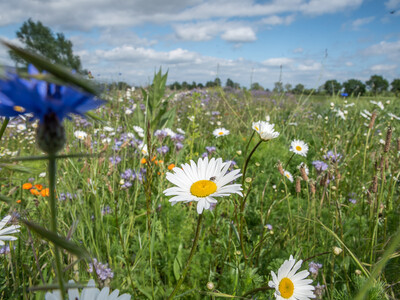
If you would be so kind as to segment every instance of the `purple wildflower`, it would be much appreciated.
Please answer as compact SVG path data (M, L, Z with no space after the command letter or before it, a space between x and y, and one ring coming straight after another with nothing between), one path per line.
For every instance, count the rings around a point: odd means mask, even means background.
M328 151L326 155L323 156L324 159L328 161L330 161L334 163L338 162L342 157L343 156L339 153L336 154L332 151Z
M118 156L114 156L116 157L110 157L109 160L112 165L116 165L121 162L121 158Z
M215 152L216 151L216 147L214 146L206 146L205 148L209 154L211 154Z
M92 273L95 270L96 273L99 279L100 279L103 281L113 278L114 274L111 269L112 268L108 268L108 264L103 264L97 261L98 260L94 258L92 263L89 263L89 265L88 272Z
M316 160L318 161L313 161L312 164L315 168L318 174L319 173L320 173L328 169L328 166L325 162L321 161L320 161Z
M183 144L179 142L178 141L175 145L175 148L178 153L183 147Z
M164 146L157 148L157 151L161 154L165 155L169 150L169 147L167 146Z
M312 275L312 276L316 277L318 274L319 269L322 268L322 264L317 263L312 261L312 262L309 263L309 271Z

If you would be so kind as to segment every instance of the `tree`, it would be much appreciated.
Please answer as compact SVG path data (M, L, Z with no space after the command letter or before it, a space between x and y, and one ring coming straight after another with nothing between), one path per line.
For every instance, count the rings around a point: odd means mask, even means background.
M282 93L284 92L283 83L281 82L275 82L274 85L273 92L278 93Z
M336 80L327 80L323 86L324 90L330 95L334 95L338 93L342 88L342 85Z
M297 84L292 90L293 93L296 94L301 94L303 93L305 88L303 84Z
M253 90L264 90L264 88L258 83L256 82L252 84L250 89Z
M284 88L286 92L290 93L292 90L292 85L290 83L286 83L288 84L285 84Z
M216 77L214 81L215 86L217 87L221 87L221 81L219 77Z
M391 83L391 91L397 95L400 93L400 79L398 78L394 79Z
M234 83L229 77L226 82L225 86L228 87L234 88Z
M53 63L57 63L75 70L78 72L82 72L81 62L79 56L73 55L72 42L66 39L63 33L58 33L54 34L50 28L45 26L39 21L36 23L30 19L24 22L20 29L16 33L17 38L24 44L26 49L46 57ZM11 51L9 53L11 58L17 63L27 64Z
M366 81L366 84L370 89L373 93L378 94L376 93L381 93L388 90L389 85L388 81L381 76L379 75L372 75L368 81Z
M182 88L181 84L177 81L174 82L174 83L170 85L170 89L176 90L180 90Z
M356 95L354 96L362 95L365 93L366 89L366 85L359 80L355 79L350 79L343 83L344 91L349 95Z

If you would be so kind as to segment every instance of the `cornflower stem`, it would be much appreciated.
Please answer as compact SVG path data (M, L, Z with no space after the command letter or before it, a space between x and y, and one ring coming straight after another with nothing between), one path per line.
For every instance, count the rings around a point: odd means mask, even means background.
M9 118L7 117L5 117L4 122L3 120L2 127L0 129L0 141L2 137L7 126L9 122Z
M195 236L189 257L185 267L182 273L178 282L170 296L169 295L168 300L173 299L179 290L179 289L185 278L190 266L191 261L195 253L198 242L200 235L200 231L203 218L203 214L200 214L198 219L196 231Z
M48 165L49 181L49 199L51 214L51 230L57 235L57 212L55 192L56 180L56 159L54 155L49 155ZM60 256L59 249L56 244L54 246L55 260L56 266L56 270L61 296L63 300L65 299L65 292L66 292L62 276L62 272Z

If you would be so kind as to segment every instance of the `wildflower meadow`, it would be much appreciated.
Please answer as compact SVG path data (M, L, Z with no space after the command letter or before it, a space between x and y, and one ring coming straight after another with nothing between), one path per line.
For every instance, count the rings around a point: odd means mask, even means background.
M299 95L217 87L177 91L166 87L168 72L159 69L150 85L140 88L120 89L97 83L95 78L86 79L14 45L5 45L31 64L26 71L2 70L0 80L0 261L0 299L120 299L275 299L284 300L329 299L400 299L400 102L396 97L361 97L339 94L318 99L312 93Z

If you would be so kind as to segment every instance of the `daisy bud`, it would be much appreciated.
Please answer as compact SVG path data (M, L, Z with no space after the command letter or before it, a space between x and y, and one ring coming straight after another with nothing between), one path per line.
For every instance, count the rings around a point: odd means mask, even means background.
M341 254L343 250L341 248L334 246L333 249L333 253L337 256Z
M355 274L359 276L360 275L362 274L361 270L357 269L356 271L355 269Z
M374 125L377 115L376 111L374 111L371 116L370 121L368 128L371 129L372 129L372 128Z
M386 137L384 149L384 153L387 153L388 152L390 148L390 144L392 136L392 129L389 125L386 135Z
M206 286L207 286L207 289L212 290L213 290L215 286L214 286L213 282L208 282Z
M36 136L37 134L37 143L39 148L44 152L48 154L55 154L61 150L64 146L66 141L65 132L64 128L62 124L55 113L50 113L44 116L44 122L40 123L37 129Z

